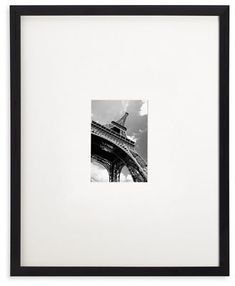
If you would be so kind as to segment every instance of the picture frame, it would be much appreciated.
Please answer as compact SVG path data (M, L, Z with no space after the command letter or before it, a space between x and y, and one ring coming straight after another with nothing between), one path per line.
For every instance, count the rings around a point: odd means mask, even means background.
M155 6L11 6L10 10L11 82L11 241L10 268L11 276L229 276L229 270L229 6L160 6ZM122 263L93 264L85 262L78 265L66 261L64 266L59 263L54 265L48 264L44 265L36 262L31 265L22 262L22 257L24 253L25 243L31 240L22 239L22 233L26 238L26 232L22 230L22 226L29 213L24 211L22 204L24 198L22 194L22 180L25 184L26 177L23 165L28 151L27 146L22 143L27 133L22 131L22 125L27 123L26 109L22 89L27 83L22 71L27 62L23 56L25 36L23 33L22 18L27 17L36 18L45 16L54 17L65 16L69 18L98 16L107 17L124 16L133 17L143 16L147 18L155 16L180 17L192 17L196 16L205 17L218 17L218 61L219 65L218 72L218 93L218 121L214 120L218 126L218 196L219 205L218 210L219 214L218 221L218 265L208 265L202 266L204 262L202 257L202 265L189 265L154 265L146 263L134 265ZM52 105L49 110L52 118L55 111ZM206 234L198 232L198 238L202 239ZM39 226L35 225L33 230L39 230ZM114 247L118 245L118 241L113 241ZM112 261L112 256L109 252L108 256ZM148 132L153 132L150 126ZM35 168L35 174L40 173ZM50 212L55 211L50 206ZM121 37L121 32L116 37ZM151 229L157 226L151 225ZM54 239L48 237L49 241ZM63 69L63 63L63 59L61 63ZM97 184L93 184L95 189ZM196 224L201 224L199 220ZM209 200L207 204L209 209Z

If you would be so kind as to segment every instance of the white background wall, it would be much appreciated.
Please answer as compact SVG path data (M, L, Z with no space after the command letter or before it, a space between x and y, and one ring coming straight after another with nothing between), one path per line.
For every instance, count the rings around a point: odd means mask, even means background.
M230 50L234 50L234 41L233 30L235 23L233 18L235 15L235 4L230 1L189 1L110 1L42 1L13 1L1 0L0 5L0 84L0 143L0 181L1 185L0 192L0 218L1 222L0 248L0 281L1 285L8 285L14 283L18 283L23 285L44 283L54 285L60 285L67 284L74 285L78 283L81 285L118 285L121 283L127 285L146 285L155 283L159 283L163 285L192 285L196 283L202 283L206 285L217 285L222 283L233 284L235 281L233 267L234 256L233 245L231 245L231 278L9 278L9 243L10 239L9 230L9 213L10 191L9 193L10 172L9 153L10 155L9 140L9 115L10 98L9 66L9 5L34 5L38 4L42 5L55 4L72 4L76 5L81 4L156 4L172 4L176 5L180 4L191 5L195 4L226 5L231 4L230 19L230 32ZM234 113L235 104L232 96L234 87L233 82L233 68L234 58L231 52L230 64L231 78L230 93L230 111ZM233 123L235 115L230 115L230 146L234 145L235 134L232 131L233 127ZM234 199L232 194L235 176L231 176L230 183L230 202ZM235 155L231 147L230 155L231 154L230 174L233 174L233 166ZM231 234L230 239L232 242L234 235L233 226L234 222L231 218ZM235 211L231 202L231 207L230 216L233 218Z

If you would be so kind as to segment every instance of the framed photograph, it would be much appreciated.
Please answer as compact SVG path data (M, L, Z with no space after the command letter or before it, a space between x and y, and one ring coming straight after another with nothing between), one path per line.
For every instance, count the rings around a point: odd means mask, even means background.
M10 6L11 69L11 276L229 276L229 6Z

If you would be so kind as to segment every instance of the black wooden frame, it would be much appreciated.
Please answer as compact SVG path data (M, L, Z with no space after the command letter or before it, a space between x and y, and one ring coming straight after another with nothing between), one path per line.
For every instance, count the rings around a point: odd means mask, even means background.
M10 6L10 13L11 78L11 251L10 270L11 276L225 276L229 275L229 6ZM21 221L21 190L20 186L21 182L21 98L20 91L21 87L20 40L20 23L22 15L130 15L194 15L219 16L219 131L219 267L95 267L23 267L20 265Z

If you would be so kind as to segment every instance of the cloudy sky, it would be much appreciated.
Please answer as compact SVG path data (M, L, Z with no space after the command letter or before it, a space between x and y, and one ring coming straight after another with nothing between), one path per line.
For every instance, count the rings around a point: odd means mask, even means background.
M122 101L120 100L93 100L92 103L91 112L92 120L93 120L101 124L105 124L109 123L113 120L115 121L120 119L122 115L126 112L130 113L126 121L127 132L127 136L131 139L136 142L136 150L143 158L147 163L147 101L137 100ZM108 174L105 168L104 168L99 164L91 163L91 181L108 181ZM126 167L124 167L120 176L120 180L124 182L128 182L133 181L129 172Z

